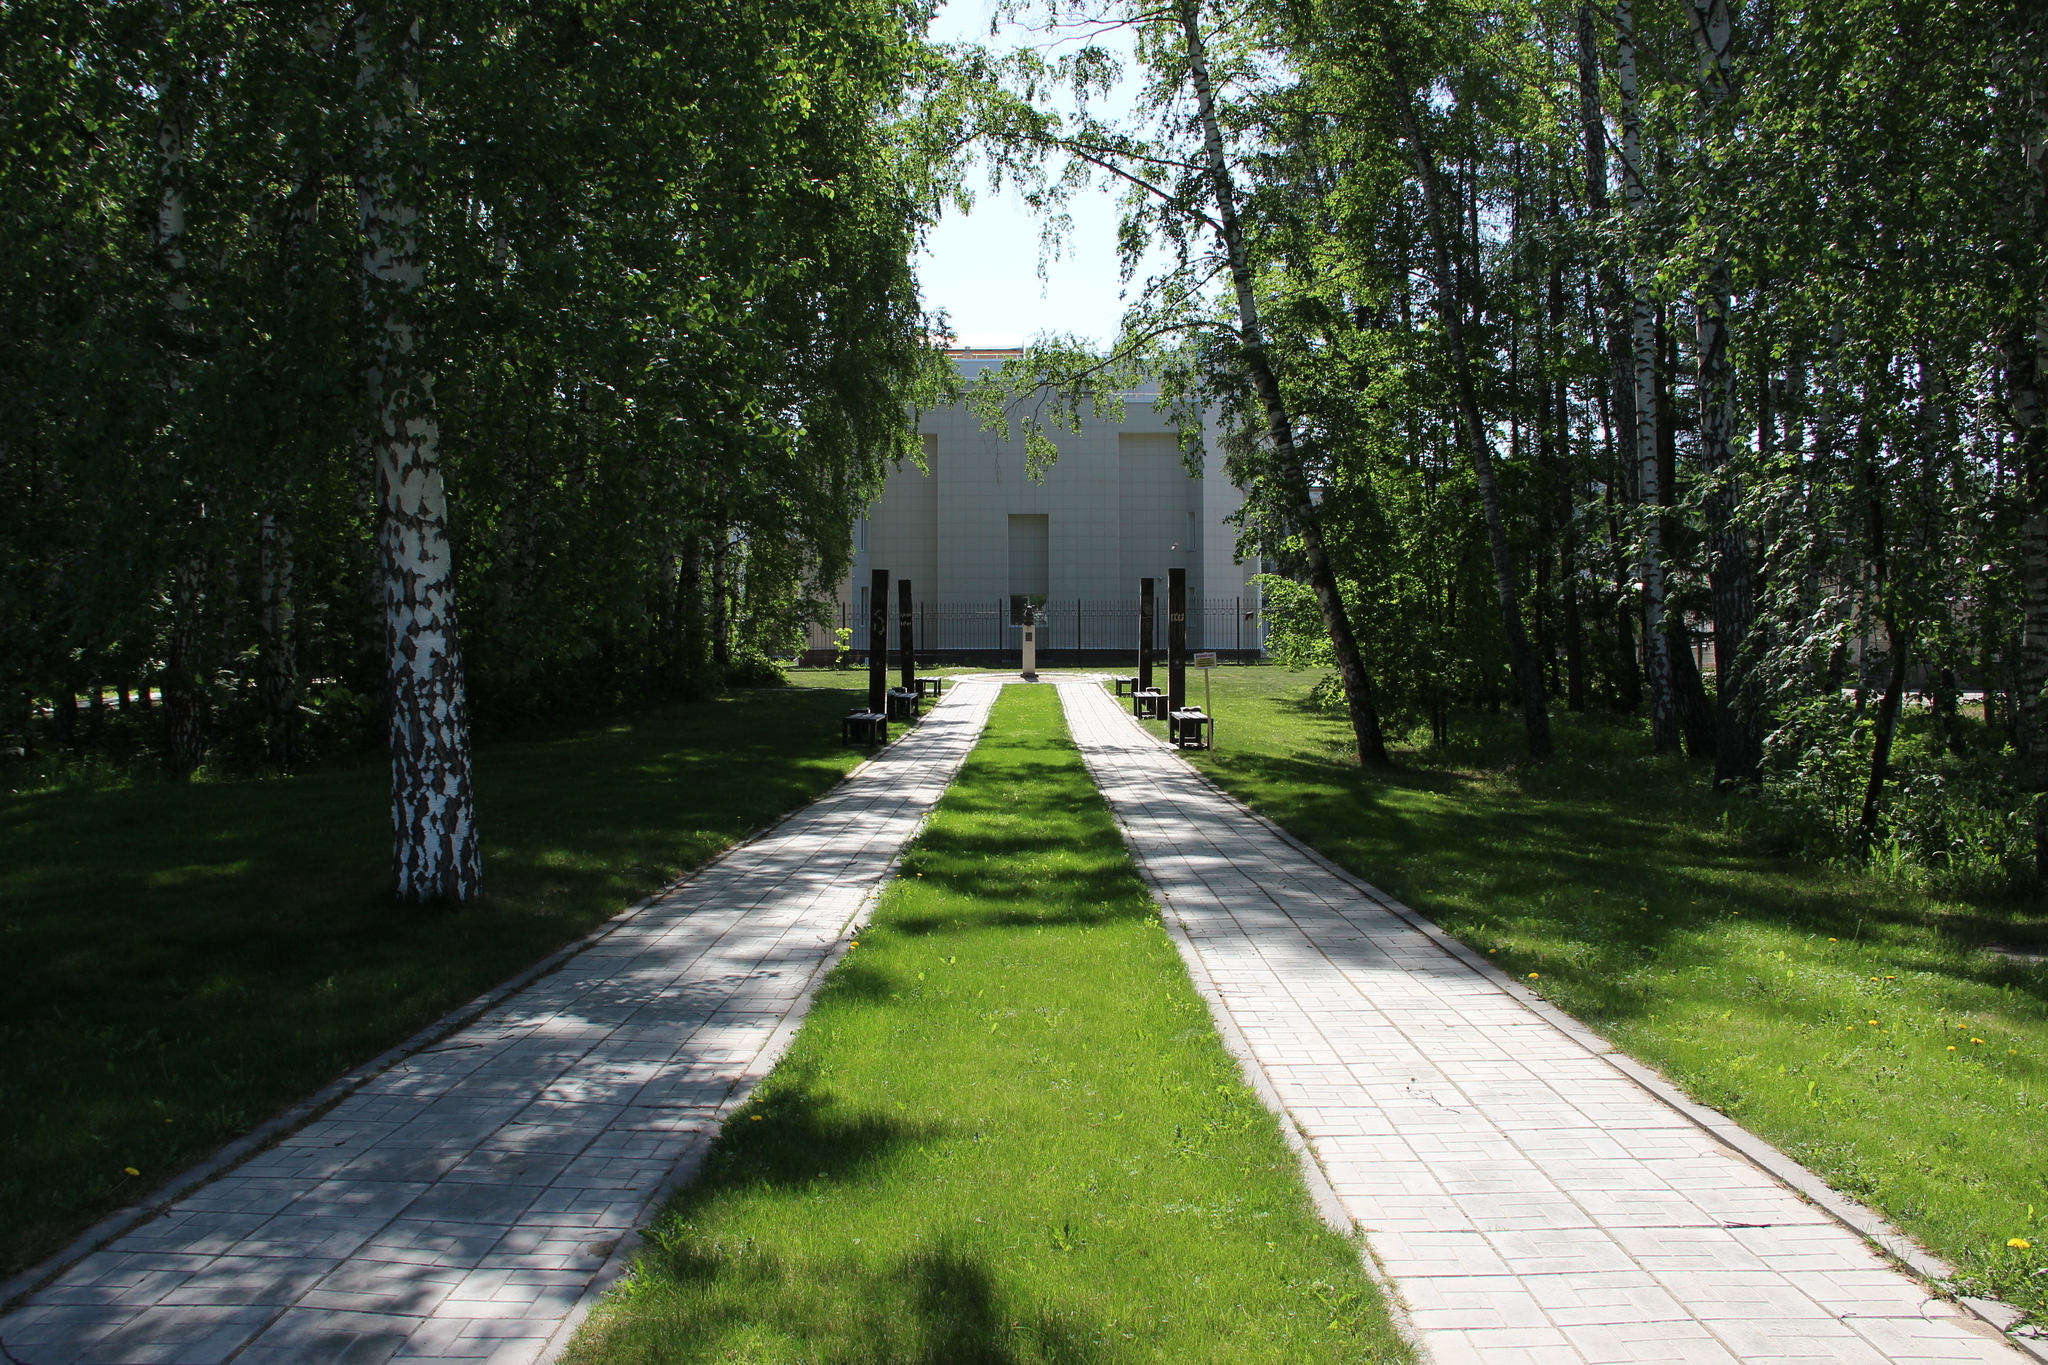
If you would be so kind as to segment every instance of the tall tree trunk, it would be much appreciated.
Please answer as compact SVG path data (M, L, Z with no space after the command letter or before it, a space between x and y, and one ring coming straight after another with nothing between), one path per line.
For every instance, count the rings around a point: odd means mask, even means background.
M1559 609L1565 660L1565 686L1568 710L1582 713L1586 708L1584 630L1579 601L1578 562L1577 487L1566 379L1555 375L1546 381L1550 416L1544 436L1552 443L1556 467L1556 481L1550 492L1558 527ZM1565 319L1565 296L1562 267L1554 267L1550 276L1549 305L1550 337L1561 344Z
M167 757L170 770L175 776L188 777L204 762L208 737L208 696L201 657L201 613L205 590L203 563L195 556L178 563L172 574L170 624L162 675Z
M433 371L425 353L425 252L419 233L422 129L416 112L417 86L412 66L420 40L420 21L397 13L390 3L373 3L357 14L358 91L370 114L371 139L358 189L361 218L363 294L370 334L370 360L366 375L379 506L378 553L385 609L395 894L403 903L466 902L478 893L481 875L447 495L440 458Z
M1614 578L1615 601L1613 607L1618 668L1614 679L1616 710L1631 715L1642 705L1642 685L1637 653L1635 649L1635 596L1628 581L1628 568L1618 551L1609 562ZM1603 452L1610 475L1605 481L1604 495L1609 547L1619 547L1625 542L1617 502L1626 502L1626 491L1619 486L1626 482L1633 461L1622 461L1616 448L1616 433L1605 385L1598 381Z
M1755 620L1755 590L1748 530L1736 520L1737 489L1731 461L1735 419L1729 324L1732 288L1728 263L1717 255L1706 263L1704 281L1695 296L1700 465L1708 486L1704 501L1714 626L1717 691L1716 783L1721 786L1757 782L1761 775L1761 719L1748 683L1750 642ZM1730 92L1732 69L1732 26L1726 0L1691 0L1690 20L1699 62L1699 93L1708 121L1720 110Z
M1867 409L1859 423L1858 460L1866 501L1866 534L1865 555L1871 578L1871 600L1885 632L1888 665L1885 686L1874 723L1871 763L1858 822L1857 841L1858 855L1867 855L1874 840L1906 676L1909 635L1901 628L1894 577L1890 564L1887 520L1878 461L1880 437ZM1864 708L1862 698L1868 684L1870 656L1869 635L1866 628L1859 662L1858 713ZM1872 368L1880 373L1890 363L1888 358Z
M2035 797L2034 812L2036 873L2048 878L2048 699L2043 698L2048 689L2048 411L2044 411L2041 383L2042 337L2032 318L2016 318L2002 346L2008 414L2020 448L2026 512L2021 527L2023 618L2018 668L2019 684L2015 721L2021 752Z
M1288 412L1266 346L1251 269L1237 215L1237 196L1215 113L1213 88L1195 0L1181 0L1177 12L1187 51L1196 112L1204 138L1205 168L1217 209L1217 222L1234 288L1242 360L1263 409L1273 465L1287 510L1302 541L1304 565L1332 646L1362 764L1384 767L1389 761L1367 671L1327 549Z
M1638 576L1642 586L1645 668L1649 683L1653 747L1658 754L1676 752L1681 745L1670 660L1664 631L1665 593L1657 414L1656 311L1650 288L1650 270L1638 259L1630 281L1632 362L1635 428L1633 436L1641 514ZM1645 231L1650 200L1642 151L1633 0L1617 0L1614 11L1617 81L1620 94L1621 154L1624 195L1637 232Z
M163 0L158 9L159 38L169 59L157 82L157 198L153 223L153 249L163 283L166 332L164 391L170 396L173 428L177 428L178 399L185 389L183 370L191 329L186 243L186 174L189 162L189 74L175 51L180 40L175 27L180 14L175 0ZM175 776L189 776L203 763L208 739L208 701L200 641L208 573L204 552L198 543L187 543L172 571L169 630L163 676L168 767ZM204 500L191 513L187 534L195 541L204 538Z
M293 635L294 611L294 565L291 532L268 512L260 518L258 552L260 658L259 663L259 690L265 725L266 760L279 770L290 773L297 761L296 642Z
M1553 406L1563 403L1559 385L1552 383L1553 352L1561 335L1563 292L1561 266L1553 264L1549 274L1546 293L1547 314L1543 326L1537 329L1537 420L1535 437L1540 478L1537 492L1538 530L1535 557L1536 567L1537 653L1544 673L1546 693L1555 694L1559 636L1562 632L1561 599L1568 568L1561 541L1570 524L1571 502L1564 470L1566 448L1559 439L1561 415ZM1549 217L1556 218L1556 204L1549 205Z
M1548 758L1554 752L1541 672L1524 627L1515 572L1506 533L1504 510L1493 464L1490 441L1480 411L1464 336L1463 308L1450 248L1451 225L1446 221L1438 165L1422 133L1411 84L1397 61L1390 63L1390 74L1397 85L1397 115L1421 184L1425 219L1434 257L1434 298L1449 350L1464 439L1473 463L1487 528L1502 626L1522 706L1529 753L1536 758Z
M2037 6L2009 6L1999 35L2018 109L2016 155L2024 173L2018 177L2019 203L2011 206L2001 227L2031 248L2017 291L2021 300L2001 342L2008 420L2018 448L2019 485L2025 511L2021 527L2023 620L2014 672L2017 691L2009 708L2015 741L2034 792L2033 816L2036 874L2048 880L2048 560L2048 410L2044 410L2043 371L2048 362L2048 204L2048 27ZM1992 685L1987 676L1985 684L1987 715Z
M1888 655L1888 668L1885 688L1874 724L1871 763L1858 822L1857 843L1859 856L1867 856L1875 840L1882 803L1883 785L1887 776L1907 674L1909 638L1901 629L1895 612L1887 605L1884 616Z
M1715 712L1706 695L1703 678L1693 655L1691 633L1679 620L1666 618L1666 651L1672 665L1674 691L1686 753L1695 758L1711 758L1716 756L1717 726Z
M722 679L731 664L730 615L730 528L721 523L713 527L711 641L712 661L715 673Z
M1588 307L1600 318L1604 330L1609 374L1599 393L1604 445L1611 458L1615 432L1634 432L1633 386L1626 288L1610 257L1604 252L1594 262L1600 298ZM1583 3L1578 10L1577 62L1587 210L1590 221L1602 222L1610 217L1608 134L1603 112L1598 32L1599 13L1591 3ZM1615 680L1619 709L1631 713L1640 705L1641 684L1626 605L1631 596L1625 583L1620 585L1624 603L1617 641L1618 674ZM1621 481L1625 495L1635 480L1625 472ZM1608 497L1612 501L1615 483L1609 480Z
M678 695L687 700L701 700L704 694L705 650L705 616L703 599L704 563L702 536L694 531L685 537L677 579L674 610L678 624L679 654L676 661L675 684Z

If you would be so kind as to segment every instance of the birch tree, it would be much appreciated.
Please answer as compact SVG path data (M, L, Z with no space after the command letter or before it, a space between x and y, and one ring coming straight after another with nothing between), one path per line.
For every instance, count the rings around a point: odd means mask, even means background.
M1719 249L1726 231L1711 219L1719 205L1703 204L1709 248L1695 296L1696 348L1700 467L1708 486L1703 502L1711 563L1710 574L1715 625L1717 736L1715 748L1716 781L1723 784L1758 781L1762 754L1759 702L1747 680L1755 614L1752 559L1747 530L1734 516L1739 493L1734 465L1735 407L1730 332L1732 283L1729 263ZM1720 130L1713 126L1733 95L1733 28L1726 0L1690 0L1688 15L1698 61L1697 93L1702 110L1703 142L1711 146Z
M1613 16L1619 108L1621 177L1637 256L1630 283L1634 446L1640 517L1636 530L1641 546L1638 568L1643 606L1645 671L1650 685L1652 741L1657 753L1677 752L1680 746L1677 706L1665 622L1665 574L1659 461L1656 309L1652 291L1654 272L1646 253L1651 197L1644 153L1633 0L1616 0Z
M457 622L453 554L424 297L427 268L419 199L424 190L417 121L418 85L414 67L422 37L422 20L391 3L360 10L356 20L358 86L368 125L368 147L359 181L363 293L369 339L366 381L379 516L376 539L385 617L395 890L401 901L462 903L478 894L482 869L476 827L464 674Z

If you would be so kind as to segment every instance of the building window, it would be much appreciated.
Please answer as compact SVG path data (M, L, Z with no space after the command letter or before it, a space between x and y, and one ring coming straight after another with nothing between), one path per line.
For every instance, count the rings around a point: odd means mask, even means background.
M1021 625L1024 606L1043 606L1049 591L1049 516L1045 514L1011 514L1008 518L1008 579L1012 625Z

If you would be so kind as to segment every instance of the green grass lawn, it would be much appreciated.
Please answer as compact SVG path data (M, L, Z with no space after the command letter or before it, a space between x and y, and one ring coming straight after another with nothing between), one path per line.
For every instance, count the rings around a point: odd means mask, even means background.
M585 728L477 747L476 766L486 885L482 900L456 913L399 908L389 898L388 778L381 764L279 780L57 789L0 795L0 1213L0 1267L12 1272L52 1251L103 1213L570 939L775 816L820 792L863 755L836 743L841 698L827 692L759 692L642 712Z
M1303 701L1318 675L1266 667L1216 670L1219 751L1194 760L1220 784L1357 874L1388 890L1710 1104L1779 1144L1839 1188L1873 1204L1998 1296L2048 1321L2048 967L2019 965L1975 950L1983 942L2048 939L2048 917L2034 900L1944 900L1865 873L1770 856L1723 827L1724 806L1700 764L1650 757L1644 727L1623 717L1556 715L1558 758L1540 767L1516 763L1522 733L1513 716L1460 716L1450 748L1397 746L1397 772L1369 774L1347 764L1349 725Z
M849 956L826 982L791 1051L719 1137L700 1176L658 1217L634 1274L582 1331L568 1358L578 1363L749 1361L750 1365L1024 1365L1028 1362L1171 1362L1175 1365L1408 1360L1351 1243L1316 1219L1275 1122L1237 1076L1067 735L1054 688L1007 688L989 728Z

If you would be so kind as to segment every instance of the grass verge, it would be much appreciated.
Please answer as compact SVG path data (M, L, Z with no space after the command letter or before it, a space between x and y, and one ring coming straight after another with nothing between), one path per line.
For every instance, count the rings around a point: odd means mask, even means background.
M388 897L388 779L380 766L279 780L59 788L0 796L0 1197L0 1268L11 1273L54 1251L98 1216L490 986L823 788L864 755L836 745L842 698L831 692L742 692L714 702L658 708L579 730L478 746L475 757L485 861L485 896L457 913L400 908Z
M1066 732L1054 688L1006 688L990 726L851 953L824 985L791 1051L719 1137L700 1176L656 1220L635 1273L580 1333L569 1361L997 1365L1049 1362L1344 1362L1408 1360L1352 1244L1315 1217L1276 1123L1239 1079Z
M1787 1150L1837 1187L1873 1205L1963 1270L1966 1292L1991 1293L2048 1322L2048 965L2023 965L1980 951L1980 943L2048 938L2040 904L2014 899L1948 900L1859 871L1771 856L1725 826L1728 808L1699 764L1650 757L1644 727L1622 717L1554 715L1559 756L1540 767L1517 762L1522 733L1512 717L1462 716L1450 748L1397 746L1397 770L1370 774L1350 765L1348 724L1304 701L1318 675L1264 667L1216 671L1219 751L1194 760L1222 786L1360 876L1382 886L1710 1104Z

